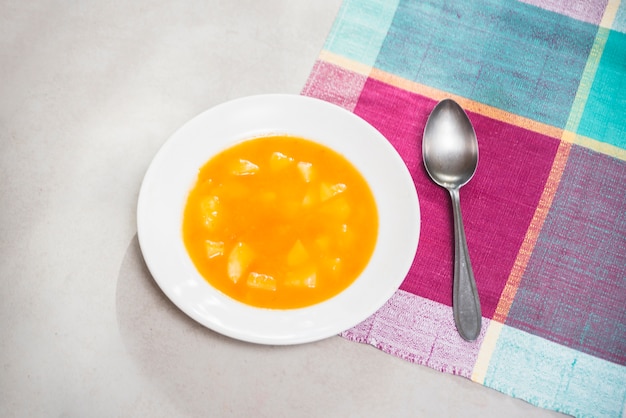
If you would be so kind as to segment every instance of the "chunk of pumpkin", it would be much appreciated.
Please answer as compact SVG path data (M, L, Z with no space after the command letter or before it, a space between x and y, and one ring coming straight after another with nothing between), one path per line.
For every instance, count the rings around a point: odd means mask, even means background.
M297 168L301 175L303 180L307 183L309 183L312 181L314 172L312 163L303 161L301 161L297 163Z
M339 197L329 200L319 207L319 213L326 217L330 220L337 222L345 222L348 218L351 212L351 208L350 204L346 198L340 195Z
M286 168L294 162L294 158L288 156L280 152L276 151L271 154L270 159L270 164L269 162L270 169L274 171L278 171Z
M302 207L305 208L309 208L313 206L319 202L319 194L318 190L313 188L314 187L309 187L305 193L305 194L302 200Z
M220 241L205 240L205 244L206 254L209 259L216 258L214 257L222 256L224 253L224 242Z
M252 248L247 244L239 241L231 250L228 257L227 272L228 276L234 283L238 282L255 258L255 254Z
M273 276L265 274L254 272L250 272L247 277L246 283L249 287L259 289L271 291L276 291L277 287L276 279Z
M244 159L239 159L233 163L231 167L231 173L235 175L240 176L253 175L259 171L259 166L251 161Z
M204 198L200 203L200 207L201 217L203 221L204 225L210 229L214 227L216 223L219 214L220 206L220 201L218 196L214 195L211 195Z
M294 244L289 251L287 255L287 265L292 267L300 265L309 260L310 256L309 253L302 243L301 240L297 240Z
M299 268L291 270L286 274L284 284L289 287L310 288L315 288L317 285L317 273L315 267L312 265L306 265Z
M320 200L323 202L339 194L344 192L348 187L343 183L330 184L323 181L320 185Z

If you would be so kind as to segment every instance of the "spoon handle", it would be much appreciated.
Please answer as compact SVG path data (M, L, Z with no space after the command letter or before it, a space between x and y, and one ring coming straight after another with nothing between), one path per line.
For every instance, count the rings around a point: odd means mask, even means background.
M456 326L458 331L462 338L468 341L472 341L476 339L480 333L482 316L480 304L470 260L462 218L458 188L449 189L452 201L454 218L455 246L454 279L453 288L453 313Z

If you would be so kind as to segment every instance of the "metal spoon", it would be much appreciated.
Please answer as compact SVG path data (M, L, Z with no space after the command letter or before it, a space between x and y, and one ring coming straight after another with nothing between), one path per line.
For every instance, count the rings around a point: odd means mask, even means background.
M470 260L460 208L459 189L473 177L478 163L478 143L472 124L463 109L452 99L444 99L436 105L429 117L424 130L422 146L424 164L427 171L434 182L448 190L452 200L454 220L455 251L453 297L453 313L456 326L461 337L469 341L475 340L480 332L482 318L480 304Z

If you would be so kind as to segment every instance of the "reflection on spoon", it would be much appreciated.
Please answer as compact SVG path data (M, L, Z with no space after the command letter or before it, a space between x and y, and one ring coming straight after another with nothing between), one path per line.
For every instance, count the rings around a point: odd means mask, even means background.
M453 296L453 313L456 326L461 337L469 341L475 340L480 332L482 318L480 304L469 256L460 207L459 189L469 181L475 173L478 162L478 145L476 135L469 119L461 107L452 99L444 99L436 105L429 117L424 130L422 146L424 164L427 171L434 182L448 190L452 200L454 219L455 252Z

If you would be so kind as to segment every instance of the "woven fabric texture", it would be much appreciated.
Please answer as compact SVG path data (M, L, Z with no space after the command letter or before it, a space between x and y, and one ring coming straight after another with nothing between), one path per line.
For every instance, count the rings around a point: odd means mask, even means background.
M420 241L412 268L397 293L372 317L341 335L347 339L372 345L405 360L464 377L539 406L577 416L623 417L626 403L626 3L609 0L534 0L530 1L476 0L456 3L442 0L345 0L302 93L335 103L359 115L379 130L399 152L414 179L420 202L422 220ZM471 182L461 189L461 201L468 244L483 311L483 328L477 341L467 343L458 336L452 317L453 236L450 199L446 191L431 181L422 165L421 140L426 120L437 101L451 97L465 108L479 138L479 168Z

